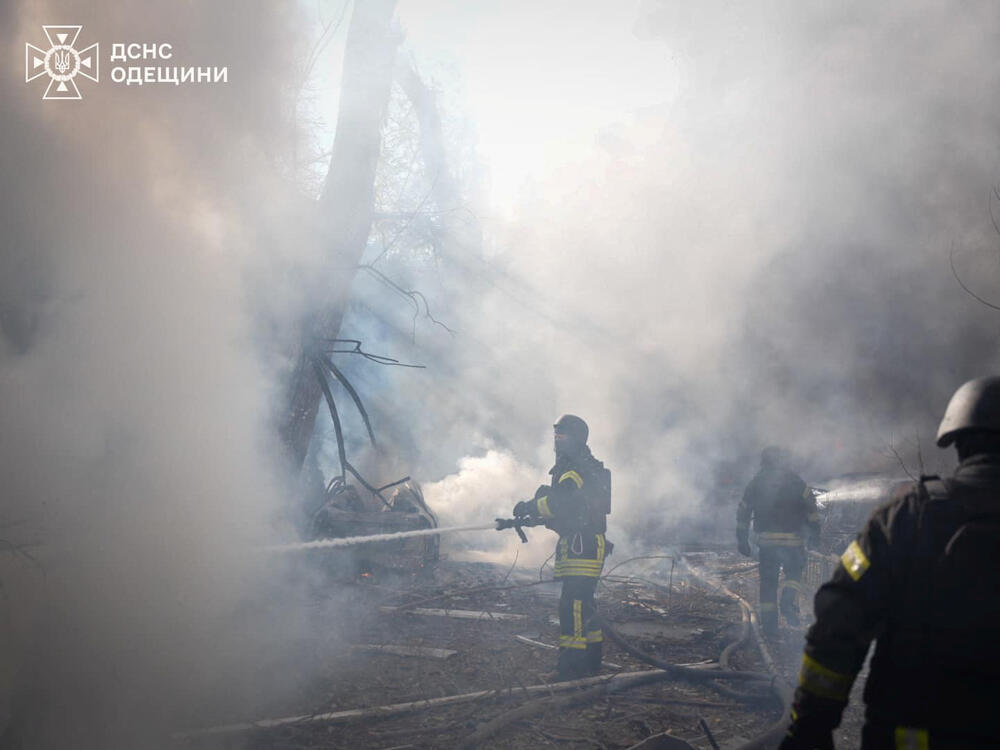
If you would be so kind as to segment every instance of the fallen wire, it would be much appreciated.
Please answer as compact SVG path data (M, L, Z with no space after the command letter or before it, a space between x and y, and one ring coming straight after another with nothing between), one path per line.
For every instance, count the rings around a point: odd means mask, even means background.
M484 742L509 725L554 708L564 708L598 699L614 691L629 689L661 681L670 676L667 672L659 673L655 672L616 684L611 681L569 696L550 697L529 702L496 717L479 728L459 746L465 750L481 747Z
M516 566L519 555L519 549L515 549L515 553L514 558L510 567L500 582L505 585Z
M705 574L701 573L683 557L679 560L693 575L707 585L720 591L739 603L749 621L749 626L753 633L760 652L772 676L771 689L782 703L782 716L766 731L740 746L737 750L764 750L772 747L784 736L789 720L791 708L790 692L778 676L776 666L763 640L751 607L747 601L721 584L710 580Z
M674 556L666 555L648 555L644 556L639 556L627 559L619 563L609 570L605 575L610 576L617 569L629 563L641 560L664 559L668 559L672 561L676 559Z
M372 354L361 349L363 343L359 340L335 338L316 338L315 341L332 344L335 346L338 344L354 344L353 348L349 349L335 349L324 350L324 354L358 354L365 358L378 364L389 366L396 366L408 368L422 369L426 369L426 365L404 363L390 357Z
M507 591L536 586L546 583L552 583L550 579L533 581L516 584L504 585L488 585L462 589L404 603L394 608L398 611L404 611L425 604L442 600L470 595L476 593L482 593L494 591Z
M665 671L674 677L695 682L712 682L719 679L724 679L745 682L769 683L773 680L771 675L757 672L731 670L727 671L710 671L689 667L683 667L668 663L638 648L627 641L620 635L606 618L598 612L595 616L606 635L620 648L641 661Z
M708 687L731 699L746 703L770 702L771 696L764 694L743 693L732 689L715 681L717 679L734 679L767 683L770 688L776 692L780 700L782 695L773 687L773 680L770 675L755 672L725 671L708 671L669 664L634 646L622 638L608 621L598 613L597 618L601 625L605 636L628 654L652 666L662 669L677 678L706 683Z
M554 579L540 579L539 580L509 585L499 585L493 584L468 588L459 589L430 597L423 598L398 605L395 609L402 611L425 604L451 598L456 598L478 593L513 590L535 586L546 583L558 582ZM670 592L669 587L646 578L635 576L622 577L618 576L611 576L610 572L600 577L600 582L622 583L626 584L633 581L637 581ZM614 569L631 560L626 560ZM509 570L504 580L511 574ZM631 558L635 560L644 558Z
M739 575L756 571L759 567L759 562L754 561L724 568L717 569L713 572L717 575Z
M592 678L566 683L550 685L529 686L520 690L508 688L501 691L485 691L387 706L277 719L211 728L177 735L187 737L224 734L259 729L273 728L306 722L332 722L377 718L442 705L478 700L490 697L511 696L521 693L526 695L543 691L569 690L598 685L600 690L585 691L569 697L568 706L580 701L595 699L615 689L626 689L651 681L657 681L671 677L703 683L716 689L722 688L717 680L733 680L759 684L768 683L769 688L776 690L775 684L769 675L753 672L728 671L724 672L712 672L665 663L625 642L608 622L598 615L607 636L626 652L658 668L657 672L633 673L610 678ZM409 608L432 600L487 591L520 589L542 584L548 581L531 581L507 586L482 586L465 589L407 603L399 609ZM533 713L527 706L525 715L508 712L487 725L491 735L508 724ZM734 694L741 700L758 700L761 696ZM528 706L533 707L543 701L532 701ZM500 721L505 715L508 721Z
M545 568L555 555L555 550L542 564L539 569L539 580L541 581L544 574L544 570Z
M720 750L719 746L714 737L710 729L707 724L703 718L699 717L699 724L706 736L713 750Z
M603 575L600 581L625 585L636 583L636 582L666 591L669 595L670 590L668 586L644 577L638 576L611 576Z
M498 591L505 591L531 587L547 583L559 582L555 579L538 579L540 580L507 585L499 585L493 584L455 590L430 597L423 598L398 605L395 609L402 611L425 604L451 598L463 597L471 594ZM667 589L667 587L650 580L633 576L627 578L615 577L609 579L606 575L600 578L601 582L607 579L615 583L626 583L633 580L642 582L657 588Z
M263 730L270 730L313 723L340 723L371 720L459 704L493 699L565 692L596 685L618 688L649 679L660 680L663 673L659 671L640 671L607 676L585 678L563 683L549 683L517 688L492 689L386 705L330 712L308 714L215 726L174 733L172 737L178 740L186 740Z
M606 636L622 649L636 658L650 665L664 669L680 670L676 665L671 665L639 649L628 642L619 634L605 617L599 613L595 616L602 626ZM770 670L771 674L739 672L728 670L724 672L700 673L699 678L703 679L715 677L726 678L738 674L745 675L740 679L756 679L762 681L770 681L770 689L781 701L783 706L787 705L786 695L774 682L774 665L762 642L758 642ZM743 620L741 634L737 641L727 646L720 657L720 665L728 665L728 658L731 652L746 639L748 618L753 625L752 614L745 611L746 603L723 586L714 585L740 604ZM747 694L732 690L725 686L711 681L712 687L724 695L733 699L746 702L753 702L770 699L767 695ZM682 562L694 576L699 577L696 571L682 558ZM681 677L681 673L675 671L676 676Z

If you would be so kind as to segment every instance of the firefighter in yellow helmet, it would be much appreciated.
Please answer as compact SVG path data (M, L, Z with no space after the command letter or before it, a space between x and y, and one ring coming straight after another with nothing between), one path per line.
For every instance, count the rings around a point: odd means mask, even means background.
M564 415L554 424L555 465L550 471L552 483L539 488L532 500L520 502L513 509L514 517L536 517L544 520L546 526L559 534L555 555L554 576L563 582L559 609L560 631L557 677L561 680L570 680L597 673L601 668L603 633L594 616L596 612L595 591L606 556L610 554L612 546L605 538L606 518L610 512L611 474L592 454L587 445L589 430L584 420L574 415Z
M833 749L832 730L838 726L853 683L864 662L872 639L877 642L864 692L866 711L860 746L864 750L903 748L917 750L962 750L1000 746L1000 724L995 713L1000 702L1000 650L997 646L1000 612L1000 377L984 377L964 383L952 397L938 431L937 446L956 445L960 465L950 478L926 477L897 487L889 501L877 508L857 538L844 550L839 567L815 596L816 623L808 630L789 731L780 750Z

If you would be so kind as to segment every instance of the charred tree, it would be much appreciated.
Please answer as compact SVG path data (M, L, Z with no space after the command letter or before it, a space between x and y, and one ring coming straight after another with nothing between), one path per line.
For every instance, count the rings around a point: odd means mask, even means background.
M347 36L338 116L330 165L317 209L320 213L321 241L331 256L329 290L326 301L304 319L287 393L286 407L279 428L293 470L301 469L313 431L322 391L316 370L318 341L338 336L348 300L350 287L367 244L372 222L373 185L381 147L381 129L391 89L396 51L400 39L392 24L396 0L357 0Z

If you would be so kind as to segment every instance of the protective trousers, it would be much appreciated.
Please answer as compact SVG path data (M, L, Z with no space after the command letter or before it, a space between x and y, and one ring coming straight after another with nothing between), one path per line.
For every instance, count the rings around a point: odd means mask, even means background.
M560 634L558 668L559 678L563 680L574 679L599 672L603 646L603 633L594 616L596 612L595 592L597 583L602 571L605 557L612 547L603 534L577 532L561 535L556 547L554 571L555 577L563 581L559 610L560 618Z
M802 579L806 558L805 547L800 543L794 545L767 545L762 543L759 548L760 567L759 571L760 581L759 597L762 629L766 632L776 633L778 624L778 584L780 570L784 569L784 582L782 588L780 608L787 622L792 625L799 625L799 611L798 600L802 587Z
M603 633L594 616L596 612L595 592L598 578L594 577L568 576L562 579L563 583L559 607L560 633L558 664L559 679L570 680L599 673L603 647Z

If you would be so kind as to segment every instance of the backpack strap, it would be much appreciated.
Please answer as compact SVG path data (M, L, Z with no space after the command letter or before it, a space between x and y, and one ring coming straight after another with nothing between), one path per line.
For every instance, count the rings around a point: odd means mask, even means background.
M918 493L925 502L933 500L942 500L947 498L951 489L949 481L941 478L939 475L921 475L917 483Z

